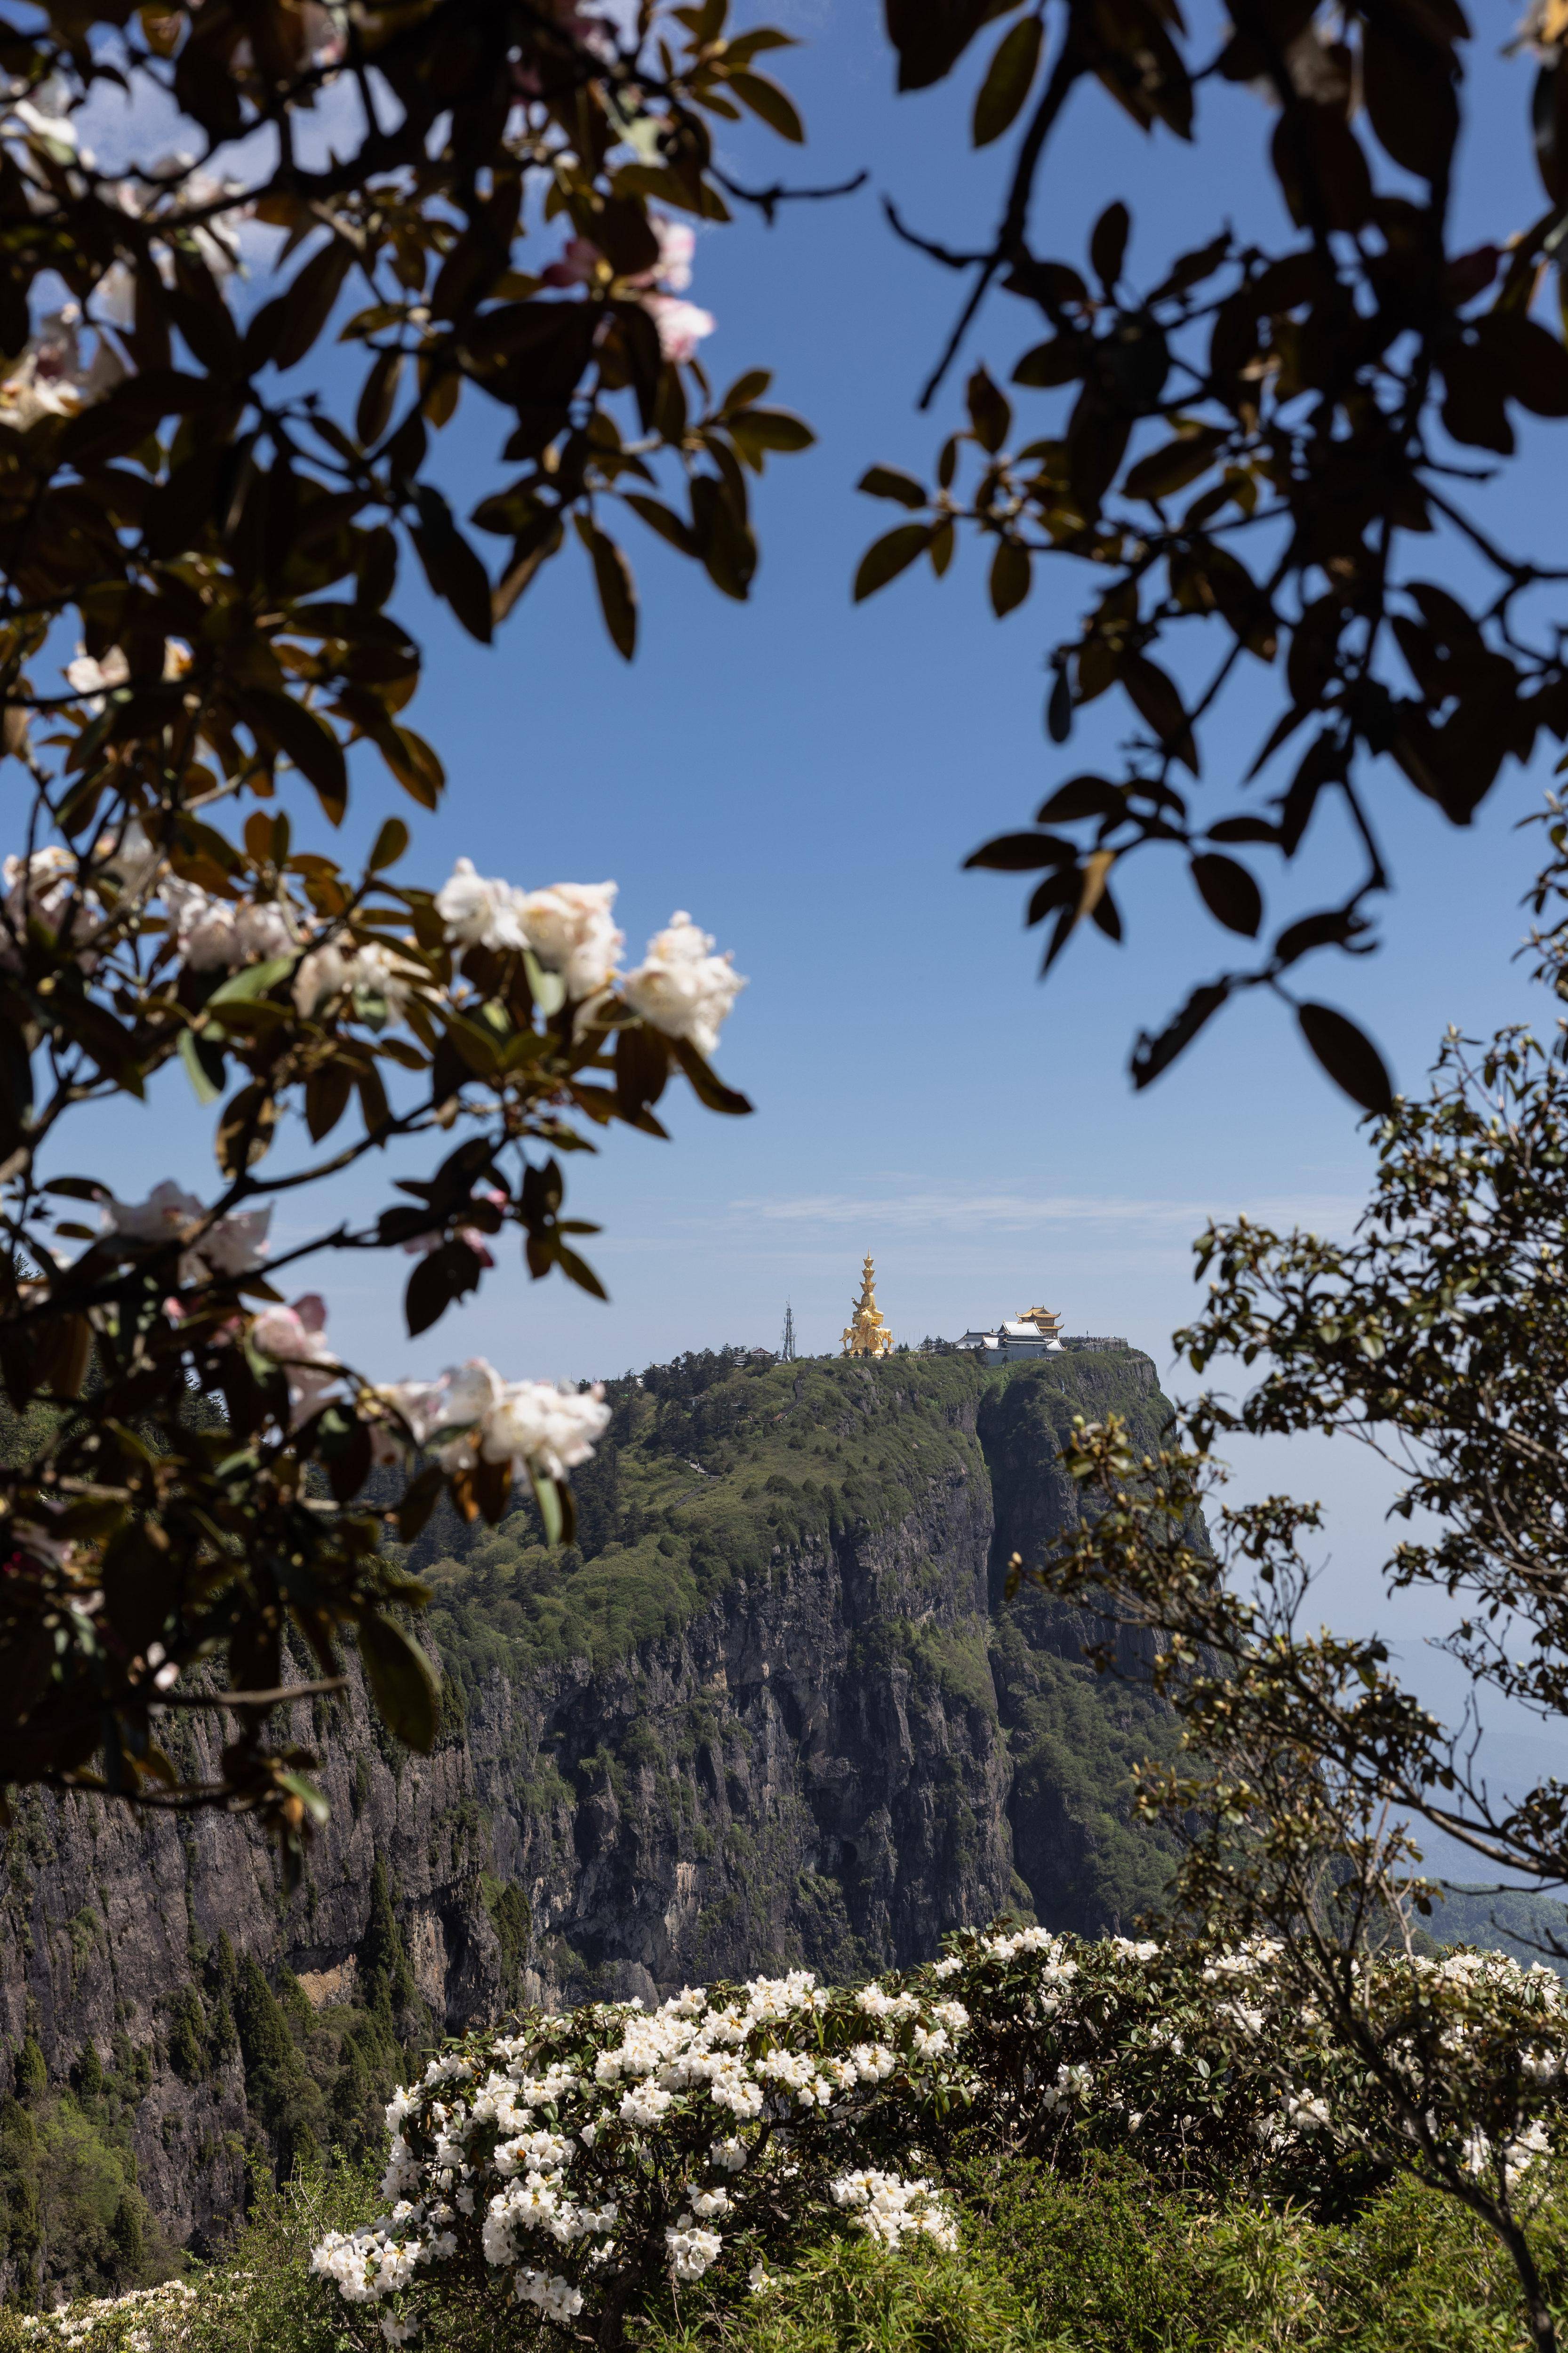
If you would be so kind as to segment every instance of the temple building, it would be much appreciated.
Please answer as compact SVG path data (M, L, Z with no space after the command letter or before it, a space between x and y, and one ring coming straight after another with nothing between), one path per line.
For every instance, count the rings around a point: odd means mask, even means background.
M1007 1362L1061 1352L1061 1314L1044 1307L1032 1307L988 1330L970 1330L955 1345L960 1349L981 1353L989 1362Z
M894 1341L877 1305L873 1261L869 1253L864 1260L861 1295L853 1309L851 1324L843 1332L843 1354L851 1356L884 1356L893 1352Z

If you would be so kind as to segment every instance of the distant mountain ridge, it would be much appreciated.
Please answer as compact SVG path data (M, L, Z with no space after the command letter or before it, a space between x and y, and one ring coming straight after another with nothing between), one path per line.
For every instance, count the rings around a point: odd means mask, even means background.
M437 1521L410 1556L435 1588L426 1632L443 1669L443 1727L431 1757L409 1757L376 1730L360 1693L297 1711L296 1735L319 1748L333 1814L298 1894L283 1901L269 1854L237 1820L138 1822L95 1801L29 1793L8 1840L0 1915L0 2067L19 2095L0 2112L0 2285L34 2276L125 2279L158 2241L208 2233L238 2201L244 2160L374 2136L376 2104L410 2048L521 2001L657 1993L701 1978L800 1963L841 1979L931 1953L944 1929L1012 1907L1087 1933L1126 1926L1161 1894L1169 1856L1126 1804L1130 1765L1171 1743L1171 1721L1134 1683L1103 1682L1083 1662L1084 1620L1041 1597L1000 1599L1009 1554L1036 1557L1079 1509L1057 1453L1073 1414L1121 1410L1152 1445L1168 1412L1148 1357L1121 1348L986 1369L963 1355L784 1363L694 1356L610 1386L616 1419L579 1483L581 1547L563 1556L542 1549L530 1508L492 1532Z

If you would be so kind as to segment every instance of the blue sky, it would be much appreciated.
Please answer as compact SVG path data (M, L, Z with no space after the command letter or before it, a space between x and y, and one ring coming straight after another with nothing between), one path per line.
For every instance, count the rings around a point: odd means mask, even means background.
M742 174L828 180L868 165L865 192L701 237L692 293L721 322L704 353L720 385L753 363L776 369L773 397L808 417L821 438L807 457L773 461L756 500L764 557L751 604L736 607L633 522L625 534L643 590L642 647L629 670L608 648L575 550L554 565L489 651L426 608L428 670L415 719L440 747L452 785L440 818L417 823L410 871L443 872L457 853L523 884L615 876L631 943L688 907L750 976L719 1059L757 1113L729 1122L679 1104L668 1145L628 1134L572 1167L575 1208L606 1228L592 1252L613 1296L605 1307L504 1261L478 1299L415 1346L401 1335L401 1265L327 1270L334 1337L361 1362L400 1373L482 1351L510 1374L604 1374L728 1339L775 1345L787 1296L805 1349L835 1349L868 1249L894 1333L916 1340L1046 1300L1077 1330L1126 1335L1171 1371L1170 1330L1191 1311L1189 1240L1212 1212L1342 1228L1353 1217L1370 1166L1354 1113L1317 1071L1278 1007L1249 1001L1218 1022L1150 1094L1134 1099L1124 1072L1129 1040L1222 960L1223 944L1185 890L1124 889L1130 943L1078 942L1042 989L1015 881L958 871L978 839L1025 821L1049 786L1093 761L1095 729L1058 754L1041 730L1042 651L1073 622L1085 586L1065 566L1004 624L991 619L973 554L938 585L923 568L857 610L847 590L858 553L896 516L852 491L875 459L925 470L957 413L962 368L933 418L914 414L915 395L952 318L959 283L890 237L878 198L888 192L920 227L960 244L986 231L1007 150L970 157L963 134L973 79L897 101L877 10L836 0L795 0L781 18L805 45L781 63L813 134L804 158L765 135L737 134L731 161ZM1510 770L1475 828L1457 834L1391 773L1377 785L1398 870L1381 957L1322 969L1311 990L1357 1011L1406 1088L1417 1082L1446 1022L1483 1029L1531 1008L1513 954L1533 845L1515 830L1549 777ZM1134 206L1133 268L1144 280L1257 196L1270 115L1249 93L1207 86L1197 149L1142 140L1096 91L1085 91L1045 170L1036 212L1036 248L1078 257L1101 204L1121 194ZM1352 1619L1371 1613L1386 1486L1335 1446L1244 1465L1246 1485L1289 1483L1331 1500L1331 1605ZM1478 238L1526 226L1540 205L1523 134L1528 69L1482 53L1479 117L1460 189ZM140 1115L116 1113L112 1147L123 1190L166 1174L210 1184L205 1125L171 1094ZM1562 465L1542 427L1490 512L1547 554L1562 543ZM454 488L478 496L500 451L495 416L466 411L448 438ZM965 351L1003 376L1033 334L1024 305L995 297ZM1258 733L1256 702L1208 759L1216 792L1247 768ZM1313 900L1314 860L1286 883L1267 875L1270 922ZM391 805L377 776L366 773L365 825Z

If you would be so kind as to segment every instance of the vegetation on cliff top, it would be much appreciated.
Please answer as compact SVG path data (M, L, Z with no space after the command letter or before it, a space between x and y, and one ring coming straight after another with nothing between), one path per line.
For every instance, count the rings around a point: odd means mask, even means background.
M955 1939L945 1960L855 1993L825 1994L805 1980L713 1989L705 2028L701 1996L683 1997L653 2018L635 2005L522 2018L517 2038L477 2037L447 2052L394 2106L393 2168L378 2189L371 2166L306 2166L282 2193L262 2188L227 2258L163 2294L43 2319L0 2313L1 2353L378 2353L383 2343L416 2341L438 2353L552 2353L569 2341L630 2344L647 2353L1511 2353L1525 2340L1516 2280L1483 2224L1391 2168L1368 2141L1331 2034L1293 2013L1268 1947L1226 1954L1116 1940L1078 1946L1002 1926ZM1419 1986L1435 2024L1560 2045L1566 1999L1549 1974L1460 1955L1439 1966L1394 1956L1375 1974L1396 2002ZM1560 2071L1521 2082L1508 2159L1531 2184L1531 2232L1552 2300L1568 2301L1568 2172L1552 2148L1568 2102ZM430 2258L378 2279L376 2265L424 2234ZM575 2213L587 2193L620 2198L617 2215ZM413 2202L363 2236L394 2187ZM586 2241L616 2240L606 2264L584 2263ZM817 2082L836 2067L849 2073L824 2108ZM693 2068L702 2051L727 2056L721 2074ZM879 2172L838 2175L857 2149ZM633 2294L608 2293L630 2264ZM1467 2131L1457 2108L1440 2128Z

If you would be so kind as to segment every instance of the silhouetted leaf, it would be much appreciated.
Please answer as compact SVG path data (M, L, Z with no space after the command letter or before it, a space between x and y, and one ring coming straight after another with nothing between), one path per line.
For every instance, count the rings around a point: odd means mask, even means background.
M1014 24L1002 37L975 97L972 122L972 142L976 149L991 143L1010 127L1027 98L1039 62L1043 36L1042 18L1031 13Z
M1129 1065L1135 1088L1141 1091L1169 1068L1217 1009L1225 1003L1230 992L1229 981L1207 984L1196 988L1166 1029L1159 1034L1141 1033Z
M994 611L999 618L1023 603L1029 594L1032 577L1032 563L1028 549L1018 542L1004 539L998 541L990 571L989 592Z
M1354 1023L1334 1008L1310 1001L1297 1008L1300 1029L1317 1060L1336 1084L1368 1112L1384 1114L1393 1108L1393 1090L1387 1070L1377 1050Z
M886 23L889 37L900 58L898 86L900 90L926 88L945 77L975 34L994 13L994 0L886 0Z
M854 582L853 601L858 603L870 596L914 562L929 546L933 526L922 524L900 525L873 543L861 559Z
M1193 856L1191 866L1192 876L1210 913L1226 927L1247 937L1255 937L1262 922L1263 903L1257 882L1246 868L1230 858L1210 851Z
M1047 834L1021 832L997 837L971 853L963 862L963 869L1019 872L1076 860L1076 852L1068 840Z
M1121 277L1131 220L1127 206L1117 200L1106 208L1096 222L1090 237L1089 251L1091 264L1108 297L1112 297Z
M601 610L611 639L625 659L630 660L635 653L637 626L637 604L635 585L628 565L619 545L581 514L575 518L577 532L591 558Z
M864 494L896 501L912 509L919 509L927 503L927 495L923 486L910 477L887 467L874 466L862 476L857 487Z

